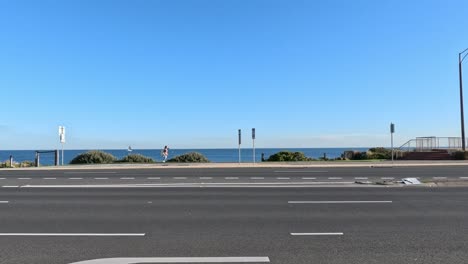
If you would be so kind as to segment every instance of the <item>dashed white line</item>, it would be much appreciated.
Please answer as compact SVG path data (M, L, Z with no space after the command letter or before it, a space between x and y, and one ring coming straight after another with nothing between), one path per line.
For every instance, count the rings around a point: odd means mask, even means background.
M187 177L173 177L173 179L180 180L187 179Z
M122 177L119 179L126 180L132 180L136 178L132 177Z
M278 177L275 179L282 180L287 180L291 178L289 177Z
M239 179L239 177L225 177L226 180L232 180Z
M344 234L345 233L339 232L333 232L331 233L289 233L293 236L325 236L338 235L340 236Z
M274 173L328 173L328 171L294 171L290 170L292 171L274 171Z
M468 179L468 177L458 177L461 179Z
M154 180L158 180L161 178L159 177L147 177L147 179Z
M381 177L381 179L386 180L392 180L395 178L393 177Z
M5 204L9 203L9 201L0 201L0 204Z
M0 178L0 180L3 180L7 178L5 178Z
M119 237L123 236L127 237L130 236L134 237L135 236L145 236L145 233L0 233L0 236L90 236L107 237L111 236L112 237L119 236Z
M264 177L250 177L250 179L257 180L264 179Z
M81 180L84 178L67 178L70 180Z
M32 178L16 178L19 180L30 180Z
M330 177L327 179L331 180L335 180L342 179L342 177Z
M5 185L1 187L5 188L17 188L20 186L16 185Z
M114 174L118 172L86 172L80 171L78 172L64 172L64 174Z
M362 180L368 179L368 177L356 177L353 179Z
M71 263L69 264L113 264L148 263L167 263L165 264L174 263L234 263L269 263L270 261L268 257L148 257L138 258L134 257L132 258L107 258L95 259L77 262Z
M345 204L362 203L392 203L392 201L288 201L289 204Z
M97 178L93 178L96 180L106 180L110 178L103 177L99 177Z
M433 177L433 179L447 179L447 177Z
M204 180L209 180L213 178L211 177L199 177L199 179Z
M315 177L302 177L302 179L307 180L314 180L317 178Z
M45 177L47 178L43 178L41 179L48 180L54 180L57 178Z

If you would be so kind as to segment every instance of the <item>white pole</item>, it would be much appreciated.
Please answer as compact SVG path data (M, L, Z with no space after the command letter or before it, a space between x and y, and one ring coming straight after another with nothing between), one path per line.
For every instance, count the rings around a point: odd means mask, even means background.
M394 155L393 140L393 133L391 133L391 147L392 153L391 154L392 158L391 156L392 160L392 165L394 161Z
M238 153L239 157L239 163L241 163L241 156L240 143L238 146L238 151L239 155Z
M62 153L61 157L62 161L62 167L64 164L64 145L62 142Z

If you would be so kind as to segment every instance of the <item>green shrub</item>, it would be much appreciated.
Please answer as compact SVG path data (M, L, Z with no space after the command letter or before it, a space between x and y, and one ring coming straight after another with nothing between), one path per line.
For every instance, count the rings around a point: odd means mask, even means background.
M370 148L367 153L367 159L391 159L391 153L392 153L391 149L387 149L382 147L377 147L379 148Z
M32 161L23 161L19 163L18 166L21 167L32 167L36 164Z
M351 159L356 160L363 160L367 159L367 154L368 153L364 152L355 151L353 155L353 158Z
M304 153L300 152L281 151L277 153L270 156L267 160L268 161L309 161L313 160L313 159L306 157Z
M99 164L112 163L116 161L116 157L108 153L101 151L91 151L84 153L80 154L74 158L73 159L70 163L71 164Z
M137 163L153 163L155 162L152 158L144 156L140 154L130 154L118 161L120 162Z
M210 162L203 154L196 152L191 152L181 155L177 156L168 160L167 161L167 162L171 162L194 163L203 163Z

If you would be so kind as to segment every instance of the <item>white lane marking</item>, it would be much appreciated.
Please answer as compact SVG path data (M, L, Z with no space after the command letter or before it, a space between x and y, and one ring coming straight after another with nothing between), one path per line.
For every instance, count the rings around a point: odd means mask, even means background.
M342 179L342 177L330 177L327 179L332 180Z
M368 179L368 177L357 177L353 178L359 180L357 179L365 180L363 179Z
M20 186L16 185L5 185L1 187L5 188L17 188Z
M302 177L302 179L307 180L314 180L317 178L315 177Z
M179 180L186 179L188 178L186 177L173 177L173 179Z
M284 182L280 183L276 182L254 182L232 183L223 182L219 183L177 183L155 184L102 184L64 185L22 185L21 188L172 188L198 188L203 187L210 188L223 188L227 187L240 188L289 188L312 187L334 186L338 185L347 184L352 184L355 182Z
M64 174L114 174L118 172L116 172L64 172Z
M67 178L70 180L81 180L84 178L75 177L77 178Z
M0 201L0 204L4 204L9 203L9 201Z
M275 179L282 180L287 180L291 178L287 177L278 177Z
M461 179L468 179L468 177L458 177Z
M45 177L47 178L43 178L41 179L48 180L54 180L57 178Z
M132 177L122 177L119 179L126 180L132 180L136 178Z
M93 179L98 180L106 180L110 178L105 177L98 177Z
M381 179L386 180L392 180L395 178L393 177L381 177Z
M154 179L152 180L156 179L160 179L160 177L147 177L147 179Z
M239 177L225 177L226 180L230 180L239 179Z
M330 233L289 233L293 236L325 236L340 235L344 235L344 233L340 232L334 232Z
M124 236L126 237L130 236L132 237L139 236L137 237L145 236L145 233L0 233L0 236L93 236L110 237L108 236L115 237L120 237Z
M269 263L270 259L267 257L144 257L140 258L106 258L82 261L71 263L69 264L117 264L152 263Z
M199 177L199 179L204 180L208 180L213 178L211 177Z
M392 201L288 201L289 204L344 204L361 203L392 203Z
M447 179L447 177L433 177L433 179Z
M30 180L32 178L16 178L19 180Z
M0 178L0 180L3 180L7 178L5 178Z
M294 171L290 170L292 171L274 171L274 173L328 173L328 171Z
M251 177L250 179L256 180L263 179L265 178L263 177Z

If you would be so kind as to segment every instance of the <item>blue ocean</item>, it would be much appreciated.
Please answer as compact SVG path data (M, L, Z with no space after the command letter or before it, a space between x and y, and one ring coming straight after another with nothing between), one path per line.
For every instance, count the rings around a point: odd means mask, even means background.
M368 150L368 148L257 148L255 151L255 158L256 162L261 162L262 152L266 160L271 155L283 150L303 152L307 157L318 158L325 156L328 158L340 157L343 152L347 150L364 151ZM238 162L239 158L238 149L170 149L169 154L169 158L189 152L198 152L203 154L212 162ZM0 150L0 161L7 161L11 154L15 162L28 161L34 161L35 155L35 150ZM161 161L161 149L135 149L130 153L135 154L141 154L152 158L157 161ZM64 150L64 162L67 164L76 156L89 150ZM253 150L250 148L243 148L241 151L241 162L253 162ZM40 163L43 165L54 165L54 153L43 153L40 157ZM129 154L128 150L124 149L109 149L104 151L110 153L118 158L121 158Z

